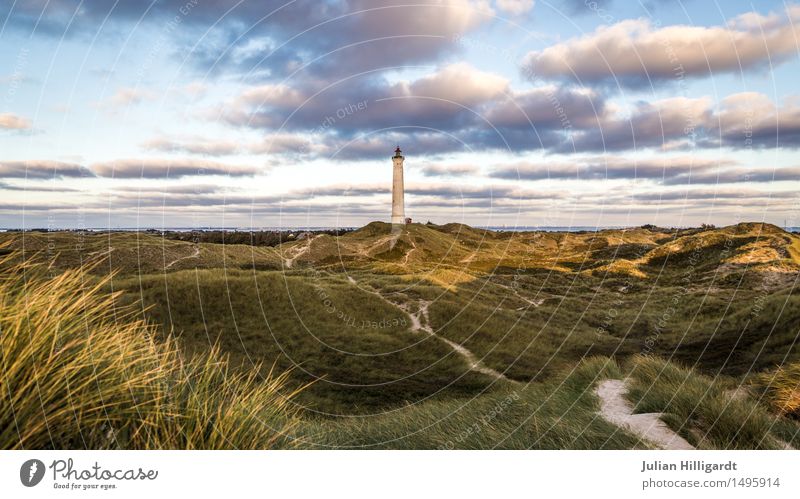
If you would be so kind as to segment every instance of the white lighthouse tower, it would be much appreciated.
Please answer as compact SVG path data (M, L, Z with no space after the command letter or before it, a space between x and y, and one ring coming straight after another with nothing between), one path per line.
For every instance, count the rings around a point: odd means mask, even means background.
M393 179L392 202L392 207L391 224L405 224L404 203L404 191L403 166L404 158L398 145L395 151L395 155L392 157L393 165Z

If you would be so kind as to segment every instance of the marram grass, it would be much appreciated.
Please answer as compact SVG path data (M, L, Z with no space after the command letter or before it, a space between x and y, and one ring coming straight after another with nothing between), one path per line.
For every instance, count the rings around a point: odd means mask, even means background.
M144 449L258 449L295 446L298 442L292 437L299 420L291 398L296 394L285 389L286 374L261 376L256 368L249 375L234 371L216 349L196 358L184 359L174 340L155 341L155 327L135 318L131 310L115 307L116 295L101 291L109 279L95 279L82 270L69 270L50 278L43 266L24 264L11 265L7 259L0 264L0 449L44 449L48 448L87 449L123 448Z
M772 372L763 373L755 377L754 384L763 391L765 399L776 412L792 417L796 419L800 419L800 362L795 362L777 368Z

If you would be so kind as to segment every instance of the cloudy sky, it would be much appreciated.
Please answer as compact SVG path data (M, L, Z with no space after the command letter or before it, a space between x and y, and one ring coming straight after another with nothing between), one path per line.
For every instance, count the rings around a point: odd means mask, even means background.
M0 227L199 227L352 226L390 218L391 153L399 143L406 157L406 213L419 221L518 226L696 225L759 221L800 226L800 4L767 1L591 0L346 0L156 0L15 0L0 3Z

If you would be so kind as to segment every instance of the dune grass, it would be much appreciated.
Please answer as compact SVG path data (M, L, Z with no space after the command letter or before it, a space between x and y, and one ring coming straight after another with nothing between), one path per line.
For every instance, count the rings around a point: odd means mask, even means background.
M619 377L619 369L614 361L607 358L591 358L583 361L573 369L545 382L514 386L508 385L492 393L470 398L426 402L394 410L378 416L314 420L304 426L307 443L319 448L447 449L614 449L647 448L647 444L598 416L598 401L592 390L596 382L607 377Z
M393 248L388 224L374 224L337 238L326 235L273 248L175 241L147 233L79 234L56 232L0 234L15 250L36 251L49 266L4 269L0 329L4 378L0 381L2 445L26 447L180 448L279 447L296 445L296 431L320 447L453 448L618 448L636 444L598 417L590 380L580 379L580 372L595 372L581 360L596 355L625 363L632 355L633 399L645 410L664 412L664 420L697 446L712 448L778 448L786 441L797 447L795 371L790 367L755 377L753 394L730 395L746 375L800 360L800 299L787 261L741 264L775 246L791 257L800 240L771 227L746 224L724 229L653 231L647 228L579 233L494 233L456 225L407 225ZM474 371L450 346L425 333L411 332L409 312L416 312L427 303L427 323L437 334L468 349L481 363L525 384L493 383L493 378ZM694 366L693 370L634 356L644 352ZM283 258L307 243L309 247L287 270ZM75 270L100 258L108 260L86 271ZM452 440L475 424L480 430ZM116 271L113 283L97 277ZM651 380L657 370L667 373Z
M753 383L764 396L766 400L776 412L800 420L800 363L796 362L784 366L780 366L773 371L762 373L754 377Z
M465 396L485 389L493 381L488 376L470 371L469 366L446 345L422 333L410 333L410 319L405 312L368 290L368 285L356 286L339 276L327 274L229 271L217 269L179 272L114 282L116 288L127 291L127 300L137 295L148 308L147 318L180 335L182 345L188 352L201 353L217 342L245 372L258 368L255 364L263 362L282 371L291 371L291 386L311 385L298 395L297 401L310 409L334 414L374 412L446 393L450 396Z
M0 373L0 449L104 449L108 448L165 449L265 448L295 446L292 434L299 420L291 404L293 393L284 389L286 374L267 377L230 371L226 358L214 349L196 358L184 360L174 340L155 341L155 327L133 317L131 310L115 308L116 295L102 292L108 281L93 279L83 270L69 270L51 277L45 267L29 264L10 265L8 261L0 263Z
M800 425L771 413L748 394L746 390L736 389L738 385L733 379L724 377L712 378L672 362L650 356L637 356L630 360L630 383L628 396L635 405L635 413L658 412L664 413L662 420L696 447L722 449L782 449L787 442L795 447L800 441Z

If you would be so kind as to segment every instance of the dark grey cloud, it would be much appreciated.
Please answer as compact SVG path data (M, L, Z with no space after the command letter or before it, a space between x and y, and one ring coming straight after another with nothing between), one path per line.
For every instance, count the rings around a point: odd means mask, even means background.
M182 182L173 184L163 185L152 185L132 186L128 185L122 186L115 186L112 192L116 195L129 196L132 194L137 195L141 193L166 195L187 194L198 195L224 192L225 188L216 184L186 184Z
M666 157L655 159L630 159L614 156L599 157L577 158L568 162L544 162L540 163L522 162L514 164L496 166L489 175L493 178L531 180L556 179L593 180L608 179L648 179L667 182L691 176L692 180L695 174L706 173L737 163L731 159L704 159L689 157Z
M229 123L239 126L268 129L282 125L292 133L314 133L317 148L305 151L330 156L340 150L338 157L344 159L384 157L387 143L416 143L429 154L476 150L500 150L518 152L539 150L556 153L623 151L641 149L676 150L728 147L739 149L800 146L800 100L788 99L779 106L763 94L748 92L729 95L717 105L708 97L677 97L635 102L625 109L609 106L604 96L593 91L571 88L543 87L517 92L507 89L504 81L466 67L445 68L421 81L378 85L373 79L364 86L350 85L330 89L311 100L302 88L262 86L243 94L227 107L225 117ZM468 75L459 92L449 91L452 74ZM446 94L453 101L443 103Z
M391 190L384 184L346 184L296 190L277 194L249 194L241 190L206 184L185 185L145 183L139 186L117 186L109 191L107 199L82 199L77 204L75 200L55 199L41 209L93 211L107 209L111 206L115 210L135 209L148 210L179 208L203 209L224 207L226 212L248 210L295 213L326 207L337 210L377 207L379 213L389 203ZM505 185L410 184L406 188L408 205L421 207L444 206L479 207L498 206L515 206L520 203L532 203L564 199L570 195L566 191L546 192L527 190Z
M46 179L55 179L67 177L90 177L95 176L93 172L81 164L58 161L44 160L14 161L4 161L0 160L0 177L11 178Z
M406 187L405 192L413 196L430 196L445 199L481 199L504 198L508 197L515 198L522 197L523 193L518 188L502 185L495 186L439 185L413 185Z
M19 0L0 9L0 19L8 17L10 25L29 30L36 26L37 31L60 36L94 33L103 22L109 34L146 25L155 28L160 36L167 36L177 58L185 57L202 71L213 73L221 70L257 73L271 79L286 77L299 66L307 64L307 73L321 75L347 74L394 65L404 65L432 61L455 49L453 38L480 25L491 14L481 2L468 0L406 2L395 0L342 0L336 1L298 0L294 1L274 0L249 1L231 0L161 0L157 1L125 0L110 2L103 0Z
M17 191L33 193L49 193L54 194L68 192L81 192L80 189L69 188L62 185L47 185L49 184L42 185L39 183L25 185L21 185L14 183L0 182L0 190L11 191Z
M773 169L748 169L744 168L728 169L720 171L693 171L689 173L678 175L674 177L665 179L663 183L668 185L687 184L718 184L741 183L763 183L787 181L800 181L800 167L781 167Z
M19 217L24 213L31 211L35 212L37 211L42 212L46 212L52 209L52 206L42 203L12 203L0 202L0 211L9 212ZM67 206L63 207L67 209L72 208Z
M470 152L470 144L464 142L462 138L445 132L432 132L425 129L421 132L415 127L407 127L400 130L391 130L375 133L364 136L357 136L347 140L334 140L325 141L325 157L335 160L387 159L393 154L394 146L399 145L409 155L432 157L449 153L464 152Z
M632 198L637 201L674 201L687 200L691 201L728 200L736 200L748 202L767 199L789 200L797 198L797 194L788 192L777 192L761 191L749 189L733 188L722 188L718 189L708 188L702 189L695 189L672 191L660 191L633 195Z
M606 115L606 107L604 97L591 90L552 86L548 85L511 94L493 104L486 114L486 118L493 126L503 129L542 129L567 130L594 125Z
M631 159L615 156L602 157L576 157L570 161L550 162L521 162L494 166L488 176L494 178L513 180L565 180L645 179L666 185L730 184L737 183L763 183L800 180L800 167L752 168L741 167L737 161L729 158L707 159L685 156L665 156L661 158Z
M471 164L424 164L420 170L423 175L427 177L458 177L471 176L477 174L480 170L478 166Z
M211 161L192 158L181 158L147 159L127 159L96 163L91 166L92 171L102 177L125 178L175 178L191 176L215 175L234 176L251 176L265 170L251 165L241 165L227 164Z
M710 99L677 97L649 102L636 102L628 118L615 115L608 115L599 120L596 126L588 127L575 131L571 138L572 142L566 142L558 149L562 152L579 151L614 151L634 149L657 148L667 145L674 141L684 140L694 143L698 136L703 136L712 122L712 111Z
M590 91L550 87L513 92L504 78L461 64L440 67L436 72L410 82L390 82L369 77L357 77L319 89L316 81L298 85L272 84L253 86L209 115L213 118L219 117L231 125L252 128L315 134L315 148L306 152L345 159L385 157L386 143L415 144L428 155L458 151L496 149L518 151L559 147L565 140L570 129L595 125L608 114L603 97Z
M730 95L722 99L719 111L709 125L711 129L708 139L710 146L726 146L746 149L753 148L800 147L800 101L796 98L788 99L779 107L765 95L754 92L744 92Z
M251 87L220 107L217 115L230 124L260 128L316 131L351 137L355 131L374 130L390 127L421 126L446 130L467 126L479 119L485 106L508 92L508 81L499 76L480 71L465 64L453 64L441 68L433 73L410 82L390 82L374 75L361 75L330 83L313 80L291 83L268 84Z

